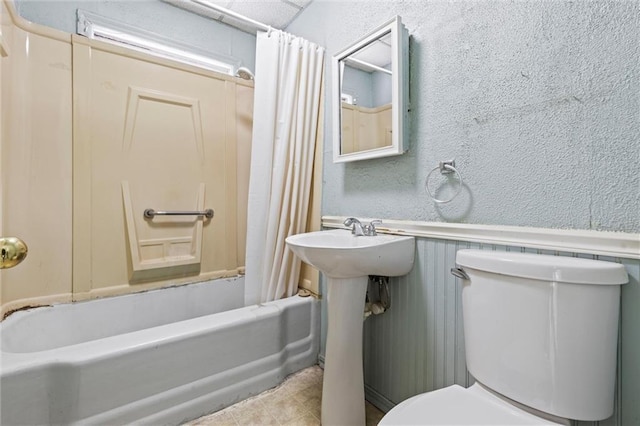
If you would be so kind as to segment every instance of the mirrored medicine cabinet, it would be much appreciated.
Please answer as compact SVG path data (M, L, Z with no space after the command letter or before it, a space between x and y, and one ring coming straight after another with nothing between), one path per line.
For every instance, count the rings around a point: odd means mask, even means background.
M403 154L408 148L408 33L399 16L396 17L333 56L332 66L333 72L333 163L355 161Z

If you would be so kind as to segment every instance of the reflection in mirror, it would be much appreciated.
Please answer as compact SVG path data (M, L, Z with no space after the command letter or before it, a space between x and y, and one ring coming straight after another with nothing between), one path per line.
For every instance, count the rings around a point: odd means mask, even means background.
M341 124L342 129L340 154L346 154L391 146L392 125L391 120L392 105L391 36L390 32L343 59L341 95L342 99Z
M342 162L402 154L405 150L407 102L408 80L405 75L407 67L408 36L398 17L391 21L334 57L334 93L339 101L334 109L334 162Z

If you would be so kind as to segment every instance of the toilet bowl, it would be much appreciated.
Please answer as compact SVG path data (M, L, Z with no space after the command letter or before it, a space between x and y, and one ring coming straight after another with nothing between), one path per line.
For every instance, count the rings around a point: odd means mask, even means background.
M536 413L498 396L492 393L483 387L478 382L468 388L454 385L438 390L418 395L403 401L388 413L378 425L383 426L414 425L525 425L570 425L569 421L559 418L554 419L550 416L545 416L541 413Z
M400 403L384 416L379 425L546 425L571 424L569 419L592 421L602 420L613 415L620 287L629 280L626 271L621 264L586 259L519 253L472 250L461 250L457 252L455 275L462 277L463 320L467 368L477 382L468 388L455 385L415 396Z

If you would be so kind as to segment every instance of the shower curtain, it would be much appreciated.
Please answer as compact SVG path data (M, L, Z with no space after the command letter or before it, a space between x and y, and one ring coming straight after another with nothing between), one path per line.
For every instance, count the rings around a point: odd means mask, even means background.
M311 184L315 145L320 107L324 49L310 42L278 30L271 30L257 35L252 147L247 224L247 239L245 293L245 305L260 303L294 295L297 289L301 263L285 245L286 237L305 231L310 200Z

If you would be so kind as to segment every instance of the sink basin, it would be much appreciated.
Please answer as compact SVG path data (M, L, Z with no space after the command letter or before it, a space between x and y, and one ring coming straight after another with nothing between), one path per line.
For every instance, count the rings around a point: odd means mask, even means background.
M305 233L288 237L286 241L293 252L305 262L320 270L328 277L335 278L352 278L371 275L390 276L399 276L407 274L413 266L415 245L415 237L379 234L375 236L353 236L349 230L334 230Z
M348 229L305 233L287 237L286 243L294 253L304 261L318 269L326 276L327 330L321 416L322 425L365 425L365 412L362 352L363 314L368 283L368 275L395 276L405 275L411 270L414 262L415 237L378 234L374 236L354 236Z

